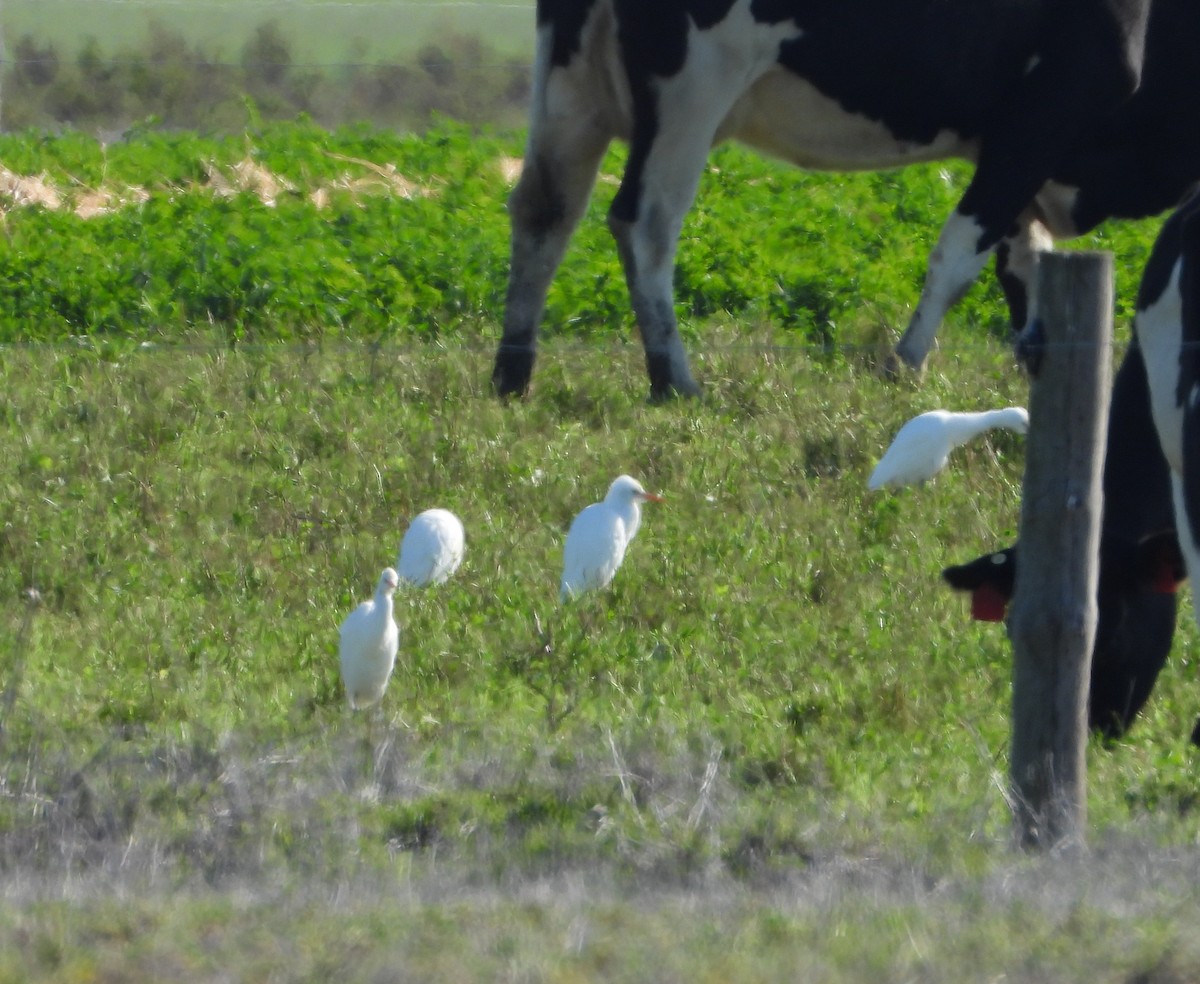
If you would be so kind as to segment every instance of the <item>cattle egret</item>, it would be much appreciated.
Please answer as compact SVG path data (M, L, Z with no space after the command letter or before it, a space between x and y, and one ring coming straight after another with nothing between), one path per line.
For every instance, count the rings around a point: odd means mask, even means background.
M613 481L603 501L589 505L575 517L569 529L564 549L564 565L560 590L560 600L567 600L584 592L603 588L610 583L623 560L627 547L636 534L641 520L641 503L646 502L663 502L662 497L646 491L640 483L628 475L622 475Z
M413 519L402 540L397 565L398 577L414 586L440 584L447 580L461 564L464 553L464 527L458 517L448 510L433 507L421 513Z
M393 595L399 584L399 577L393 568L387 567L381 574L373 599L362 602L341 624L339 639L339 658L342 679L350 706L355 709L368 707L379 702L382 698L393 670L399 642L399 631L393 616Z
M954 412L939 410L923 413L904 424L871 475L867 485L870 490L877 490L885 486L898 487L925 482L946 466L950 451L991 429L1004 428L1023 434L1028 430L1028 412L1020 406L979 412Z

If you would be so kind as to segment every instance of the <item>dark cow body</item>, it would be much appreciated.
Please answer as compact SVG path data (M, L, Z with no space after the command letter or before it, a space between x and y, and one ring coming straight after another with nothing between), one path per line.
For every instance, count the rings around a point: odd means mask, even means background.
M1200 59L1196 59L1194 40L1200 30L1200 6L1183 0L1151 0L1141 83L1134 95L1082 128L1052 171L1051 182L1036 198L1031 211L1033 222L1021 222L1015 234L1000 243L996 256L997 272L1009 303L1014 328L1020 329L1026 321L1036 251L1050 242L1041 237L1043 229L1058 240L1085 234L1110 218L1139 219L1176 208L1200 181L1200 127L1179 122L1200 119Z
M524 172L510 200L512 251L504 330L492 376L499 394L523 393L531 376L546 291L589 197L600 160L611 139L628 140L630 156L609 216L645 348L653 395L697 391L675 323L672 279L678 235L712 145L733 138L802 166L832 170L881 168L954 156L976 161L976 173L933 252L922 296L897 352L914 367L923 363L941 319L1003 239L997 262L1018 326L1024 322L1026 289L1036 251L1053 236L1073 236L1109 215L1146 215L1177 203L1200 172L1199 135L1173 121L1178 107L1200 101L1200 60L1182 48L1200 26L1200 10L1189 0L1144 0L655 0L539 0L537 63Z
M1103 475L1104 507L1099 548L1098 619L1092 658L1088 709L1089 728L1110 737L1122 736L1147 701L1170 651L1177 617L1176 586L1183 576L1180 548L1175 535L1169 470L1156 436L1142 354L1135 342L1129 349L1114 381L1108 428L1108 446ZM1012 598L1017 570L1018 546L943 571L943 578L954 588L972 592L974 616L986 618L987 600L994 597L1004 603Z
M1200 61L1195 58L1195 39L1200 28L1200 8L1184 0L1152 0L1140 86L1132 97L1082 129L1051 175L1058 186L1078 190L1071 200L1065 235L1087 232L1109 218L1142 218L1178 207L1200 178L1200 129L1186 122L1200 117Z

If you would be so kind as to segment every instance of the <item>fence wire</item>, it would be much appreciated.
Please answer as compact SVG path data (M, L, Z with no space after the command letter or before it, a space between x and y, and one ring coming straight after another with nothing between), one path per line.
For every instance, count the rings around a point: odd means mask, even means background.
M367 351L379 354L426 355L433 349L464 356L493 356L501 347L499 328L492 338L473 332L467 337L441 336L435 339L338 336L330 339L250 341L145 340L130 336L86 336L50 341L27 341L0 343L0 352L84 352L111 349L130 354L180 351L194 353L235 351L267 354L286 350L298 353ZM848 342L844 343L734 341L707 342L703 330L688 333L684 344L695 358L728 354L815 358L876 356L889 350L885 343ZM634 333L622 339L611 335L579 339L557 334L550 335L533 351L554 358L594 358L598 350L615 350L638 357L643 351ZM930 355L930 361L983 352L999 355L1012 351L1012 345L982 331L979 341L956 340L945 344L939 343ZM1105 348L1122 356L1131 343L1131 332L1118 329L1107 343L1048 341L1039 346L1043 351L1090 350ZM1185 350L1200 349L1200 343L1182 343ZM753 335L753 328L746 328L746 335Z

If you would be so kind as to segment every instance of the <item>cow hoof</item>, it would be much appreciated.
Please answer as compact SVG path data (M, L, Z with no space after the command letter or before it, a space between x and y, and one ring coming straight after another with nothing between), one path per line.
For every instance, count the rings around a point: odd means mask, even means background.
M649 400L651 404L660 404L667 403L680 398L699 398L702 393L701 387L692 380L690 384L680 385L652 386L650 391Z
M915 344L905 337L901 337L894 349L889 360L895 365L895 370L898 375L904 371L900 366L919 372L923 369L929 348Z
M528 394L528 386L510 382L493 374L492 384L494 393L500 400L505 402L524 399Z
M896 350L887 353L878 366L878 372L881 378L889 382L897 383L911 375L919 378L923 370L923 363L912 363Z
M492 376L493 390L500 399L513 398L524 398L527 394L531 378L534 361L532 353L524 352L501 352L497 357Z
M903 365L897 353L893 350L886 355L880 364L879 369L879 373L882 378L889 382L898 382L903 372Z
M1046 340L1044 328L1040 319L1035 319L1019 334L1014 347L1017 360L1026 370L1032 379L1037 377L1041 367L1045 352Z
M681 366L664 353L647 353L647 369L650 382L650 400L654 403L664 402L677 397L695 397L700 395L702 389L685 366Z

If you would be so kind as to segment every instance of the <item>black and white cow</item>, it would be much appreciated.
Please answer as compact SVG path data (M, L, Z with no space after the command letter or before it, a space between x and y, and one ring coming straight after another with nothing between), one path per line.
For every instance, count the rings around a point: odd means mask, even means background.
M1174 213L1165 224L1155 244L1140 283L1135 320L1135 335L1145 354L1153 416L1162 450L1170 467L1176 521L1181 548L1193 585L1193 604L1200 623L1200 591L1196 588L1200 571L1200 345L1200 193Z
M1200 28L1200 9L1188 0L538 0L536 65L524 171L509 201L513 245L503 333L492 378L500 395L524 392L530 380L546 293L592 190L600 160L613 138L630 142L627 165L609 214L644 346L653 396L698 391L677 331L672 282L678 236L712 145L733 138L805 167L839 170L883 168L955 156L976 161L974 177L932 251L922 296L896 353L911 366L922 365L945 312L973 281L997 245L1005 241L998 259L1016 324L1024 322L1024 291L1035 250L1048 244L1047 230L1059 237L1077 234L1109 215L1150 214L1175 205L1200 172L1200 155L1171 151L1170 162L1156 162L1155 141L1200 143L1195 127L1176 123L1180 105L1189 121L1200 98L1200 66L1190 47Z
M1179 544L1175 535L1169 470L1156 435L1142 354L1135 341L1130 347L1114 380L1107 436L1107 451L1102 479L1104 499L1099 552L1098 619L1092 657L1089 697L1089 727L1112 738L1125 732L1148 699L1171 648L1177 618L1176 588L1183 575ZM978 619L1000 621L1014 590L1019 549L1015 546L942 571L951 587L972 593L972 615Z

